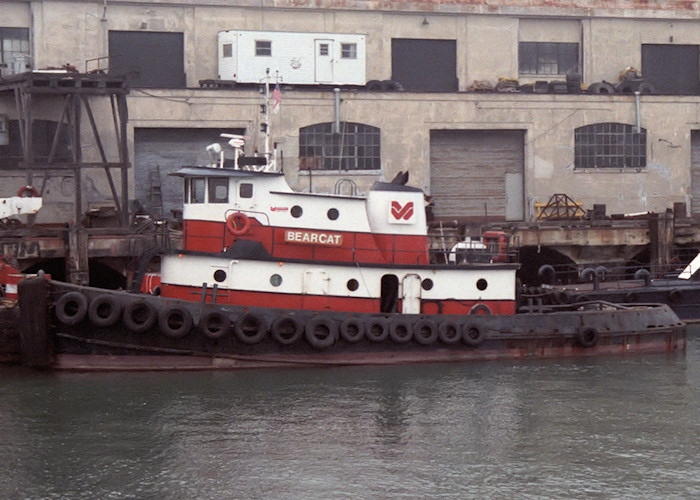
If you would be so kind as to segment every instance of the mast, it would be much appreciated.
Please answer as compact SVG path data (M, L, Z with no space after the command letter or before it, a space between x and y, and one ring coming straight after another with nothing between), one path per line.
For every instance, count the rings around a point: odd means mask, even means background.
M264 134L264 153L266 161L266 165L265 170L272 172L278 171L276 161L277 157L276 150L276 146L271 149L270 144L271 137L270 130L270 69L266 68L265 86L264 97L265 102L263 107L264 121L262 125L262 130Z

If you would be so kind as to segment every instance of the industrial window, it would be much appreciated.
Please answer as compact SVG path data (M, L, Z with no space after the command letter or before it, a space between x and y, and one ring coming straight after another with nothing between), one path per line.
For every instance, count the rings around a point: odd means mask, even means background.
M568 72L579 72L579 43L531 42L519 42L519 74L524 75L564 75Z
M232 44L230 43L226 43L222 45L222 57L227 58L233 57L232 56Z
M15 73L27 71L28 58L30 54L29 41L29 28L12 28L0 27L0 64L8 69L7 73Z
M209 203L228 203L228 179L224 178L209 178Z
M299 154L300 168L308 170L329 170L340 171L363 170L377 170L381 168L380 157L380 129L372 126L357 123L345 122L340 122L336 132L334 122L316 124L301 128L299 138Z
M271 45L271 41L267 41L257 40L255 43L256 56L271 56L272 54Z
M576 128L575 133L575 168L646 168L646 129L640 128L638 132L636 127L631 125L618 123L598 123Z
M342 43L341 46L341 58L346 59L357 59L357 44L353 43Z
M206 186L204 178L192 178L190 180L189 199L189 203L205 203L205 186Z

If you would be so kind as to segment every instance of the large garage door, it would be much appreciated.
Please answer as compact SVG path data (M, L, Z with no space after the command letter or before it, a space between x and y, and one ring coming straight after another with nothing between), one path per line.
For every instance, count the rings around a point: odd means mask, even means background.
M700 214L700 130L691 131L691 213L695 216Z
M183 183L181 178L168 175L183 166L202 165L212 162L206 150L207 145L217 142L225 145L225 139L220 138L220 133L244 134L243 129L163 129L137 128L134 132L134 159L135 197L148 212L161 212L153 207L151 194L156 180L155 173L158 168L163 208L162 215L171 216L173 210L182 208Z
M431 183L431 197L434 204L433 213L437 219L478 220L524 220L524 190L523 183L524 161L524 130L433 130L430 137Z

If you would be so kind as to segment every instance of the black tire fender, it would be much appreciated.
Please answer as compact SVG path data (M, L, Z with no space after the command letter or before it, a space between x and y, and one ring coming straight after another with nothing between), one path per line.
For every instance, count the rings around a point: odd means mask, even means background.
M614 94L615 90L611 83L605 82L598 82L591 84L588 88L588 93L595 94Z
M413 326L413 337L415 341L423 345L429 345L434 343L438 338L439 333L437 323L431 319L427 318L424 318L417 321Z
M324 349L330 347L336 342L338 330L336 322L328 318L321 316L315 316L308 321L305 326L305 336L310 345L318 349Z
M339 328L340 337L347 342L352 343L358 342L365 336L365 327L363 322L358 318L350 317L345 319L340 323Z
M299 340L303 333L304 329L302 323L294 316L288 314L279 317L272 323L271 330L271 335L274 340L283 345L290 345Z
M247 311L236 323L235 330L236 337L243 343L251 345L260 342L266 336L268 328L266 319L261 315Z
M123 305L120 299L111 294L101 294L94 298L90 303L88 309L88 317L91 323L96 326L102 328L112 326L118 321L121 316Z
M650 83L646 82L642 82L639 86L637 91L641 94L649 95L651 94L655 94L656 90L654 86Z
M462 335L462 330L460 324L456 321L447 319L441 322L438 329L438 337L441 342L449 345L457 343L461 339Z
M587 348L592 347L596 345L599 339L599 333L597 329L593 327L584 327L577 332L577 340L580 345Z
M207 337L214 340L221 338L228 334L230 330L230 320L225 314L219 311L210 311L200 318L198 325L198 329Z
M391 320L389 327L389 336L392 341L399 344L404 344L410 341L413 337L413 331L411 322L407 319L402 317L396 317Z
M193 324L192 314L187 308L179 306L168 306L160 310L158 317L159 327L162 333L171 338L181 338L185 336L191 331Z
M141 299L130 302L125 307L122 316L122 320L126 328L131 331L137 333L142 333L151 329L155 324L157 319L158 313L156 309L150 302Z
M381 318L373 318L368 321L366 325L365 332L365 336L370 340L374 342L380 342L385 341L389 334L389 323L387 319L379 317Z
M478 325L473 323L468 323L463 326L462 338L463 342L471 346L478 346L484 340L485 336L485 330Z
M377 91L381 90L381 82L378 80L371 80L367 82L366 87L368 91Z
M84 319L88 308L88 300L81 292L68 292L60 297L56 304L55 309L56 316L59 321L65 325L75 325Z
M683 296L683 294L681 290L678 289L674 289L668 292L668 296L669 300L673 303L677 303L681 301Z
M627 292L624 297L624 301L627 303L633 303L638 302L640 301L640 297L639 293L635 292Z

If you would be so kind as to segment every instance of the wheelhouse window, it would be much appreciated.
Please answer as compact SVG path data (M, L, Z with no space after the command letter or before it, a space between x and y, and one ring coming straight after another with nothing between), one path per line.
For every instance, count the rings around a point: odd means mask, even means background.
M185 185L187 190L186 195L186 199L188 203L197 204L205 202L205 194L206 184L204 178L192 178L187 181Z
M519 74L524 75L564 75L568 72L579 72L579 43L541 42L519 42Z
M29 39L29 28L14 28L0 27L0 64L8 68L8 73L27 71L22 62L28 63L28 58L30 54Z
M228 203L228 179L224 178L209 178L209 203Z
M357 59L357 44L353 43L342 43L341 46L341 58L346 59Z
M340 122L338 131L334 131L335 123L330 122L311 125L300 129L299 142L299 157L301 169L310 170L348 171L357 170L377 170L381 168L380 155L380 129L369 125L349 122Z
M253 197L253 184L249 183L241 183L239 186L239 197L242 198L246 198L248 199Z
M271 41L257 40L255 43L255 56L272 56Z
M619 123L598 123L576 128L575 133L575 168L630 168L637 169L646 167L646 129L640 128L638 132L635 126Z

